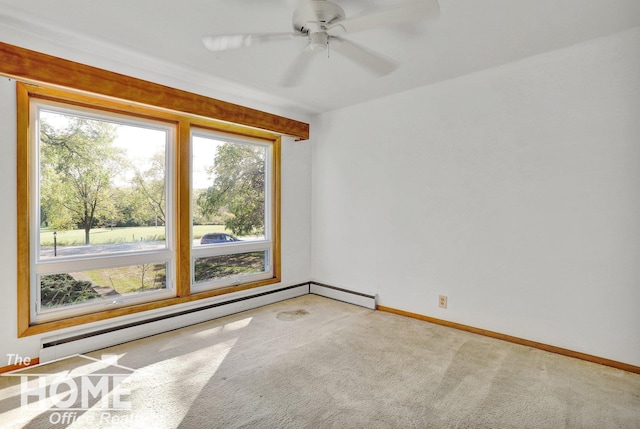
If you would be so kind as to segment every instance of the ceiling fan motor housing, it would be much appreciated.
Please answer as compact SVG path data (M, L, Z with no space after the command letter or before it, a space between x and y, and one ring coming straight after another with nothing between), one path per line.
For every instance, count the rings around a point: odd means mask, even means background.
M338 19L344 19L345 15L344 10L336 3L326 0L315 0L308 2L309 9L296 9L293 14L293 27L296 32L302 34L309 34L314 26L308 24L319 24L320 30L325 30L327 25ZM313 12L314 16L310 16L309 12Z

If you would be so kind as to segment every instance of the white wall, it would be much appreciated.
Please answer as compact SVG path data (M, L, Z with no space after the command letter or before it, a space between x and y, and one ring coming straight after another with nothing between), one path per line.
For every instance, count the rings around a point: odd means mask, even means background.
M2 234L0 241L0 289L2 296L0 303L0 368L8 364L6 354L17 354L21 356L38 357L41 338L73 331L71 329L18 339L17 335L16 212L16 121L15 81L0 77L0 159L0 200L4 203L0 213L0 222ZM310 274L310 158L311 151L309 142L295 142L288 138L283 140L282 153L282 283L266 287L200 301L203 305L253 293L271 290L308 281ZM91 326L100 328L136 318L140 319L141 313L133 316L120 318L81 327L82 329ZM160 312L147 312L151 316Z
M314 122L316 134L312 157L312 276L317 281L380 295L378 304L520 337L640 366L640 50L640 27L615 35L383 99L321 115ZM449 309L438 309L438 294L449 295Z

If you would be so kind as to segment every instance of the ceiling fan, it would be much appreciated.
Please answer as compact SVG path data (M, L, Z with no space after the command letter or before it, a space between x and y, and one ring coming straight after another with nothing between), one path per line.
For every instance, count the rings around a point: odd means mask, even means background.
M438 0L416 0L356 17L347 18L342 7L332 0L299 0L292 17L294 32L276 33L226 34L205 36L202 40L207 49L216 52L249 47L264 43L297 37L305 37L308 41L307 45L287 71L280 83L284 86L292 86L297 84L307 69L312 58L317 52L329 49L336 51L357 64L379 76L383 76L392 72L397 67L393 62L346 39L345 35L383 27L422 20L437 16L439 12Z

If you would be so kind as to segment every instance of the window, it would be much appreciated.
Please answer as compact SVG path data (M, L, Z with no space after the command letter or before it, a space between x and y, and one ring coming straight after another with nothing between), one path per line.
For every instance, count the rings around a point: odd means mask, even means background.
M19 116L18 161L18 187L19 331L23 336L200 299L279 281L279 138L273 134L145 106L135 106L100 97L18 83Z
M176 129L175 125L35 99L31 103L31 150L37 162L32 163L32 265L31 295L35 297L35 310L30 317L32 323L58 319L70 315L99 311L109 306L130 304L175 296L175 255L172 234L174 222L174 175L169 161L174 159Z
M213 289L248 281L269 278L272 271L273 235L269 211L264 209L271 205L272 197L269 186L272 161L272 146L256 140L240 139L199 130L195 130L192 136L192 235L193 285L195 290Z

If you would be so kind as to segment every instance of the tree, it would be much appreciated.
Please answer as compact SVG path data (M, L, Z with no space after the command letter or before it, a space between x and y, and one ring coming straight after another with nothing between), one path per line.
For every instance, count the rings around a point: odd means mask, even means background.
M74 224L85 230L85 243L90 244L90 231L97 218L109 219L115 216L115 205L112 197L113 180L123 168L124 162L121 150L112 145L116 135L116 126L105 122L76 117L68 117L65 127L54 127L42 117L40 127L40 182L41 208L49 226L66 230Z
M151 157L151 164L148 169L142 172L136 169L133 181L138 191L144 198L148 207L151 217L155 217L155 221L165 224L165 156L164 152L158 152Z
M231 143L224 143L219 148L212 165L206 172L214 178L213 185L197 197L197 202L205 215L218 214L225 210L234 215L225 219L225 226L237 235L264 234L265 200L265 150L261 147Z
M132 187L128 186L114 188L113 193L115 208L115 216L109 219L104 219L105 224L116 226L136 226L145 225L150 219L148 211L146 208L146 202L142 195Z
M203 211L201 206L197 203L203 194L208 191L205 189L197 189L193 191L193 201L197 202L193 206L191 216L192 214L192 220L194 225L213 225L211 224L220 225L225 223L225 219L234 216L229 213L225 211L224 213L205 214Z

